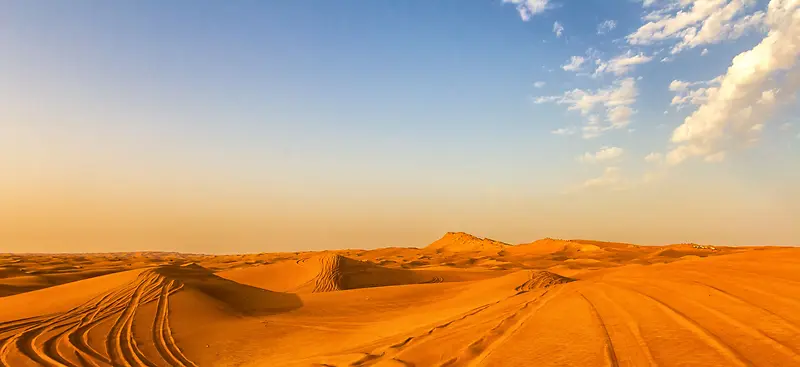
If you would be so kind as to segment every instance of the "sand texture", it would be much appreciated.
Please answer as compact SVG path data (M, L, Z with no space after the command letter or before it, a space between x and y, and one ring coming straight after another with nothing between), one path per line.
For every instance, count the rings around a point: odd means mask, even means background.
M462 233L450 233L426 247L213 256L171 253L62 254L0 254L0 366L556 366L800 366L800 248L702 246L689 243L655 247L597 241L546 239L515 245Z

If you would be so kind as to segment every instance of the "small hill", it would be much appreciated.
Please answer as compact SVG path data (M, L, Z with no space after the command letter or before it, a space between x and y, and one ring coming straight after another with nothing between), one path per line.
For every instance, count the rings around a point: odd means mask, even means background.
M353 289L399 285L429 283L442 281L442 276L435 272L417 271L405 269L395 269L383 267L368 261L361 261L333 253L328 253L294 261L285 261L273 264L229 270L215 273L221 277L243 284L274 291L298 293L317 293Z
M563 251L568 245L576 245L569 241L550 238L545 238L526 244L521 244L507 248L506 252L513 255L545 255Z
M438 252L442 252L446 251L451 252L499 252L512 246L506 243L486 238L481 238L462 232L448 232L440 239L425 247L426 250L432 250Z

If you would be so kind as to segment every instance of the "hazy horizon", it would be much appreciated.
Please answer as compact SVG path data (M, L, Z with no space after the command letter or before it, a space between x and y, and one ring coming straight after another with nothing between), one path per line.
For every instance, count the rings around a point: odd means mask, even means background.
M800 245L800 107L797 102L800 24L764 1L720 3L707 9L686 6L693 21L676 20L668 1L590 1L580 2L450 0L438 2L318 2L311 11L307 2L8 2L0 13L0 100L0 240L3 253L174 251L189 253L255 253L349 248L422 247L453 230L515 244L547 237L659 245L688 242L722 245Z

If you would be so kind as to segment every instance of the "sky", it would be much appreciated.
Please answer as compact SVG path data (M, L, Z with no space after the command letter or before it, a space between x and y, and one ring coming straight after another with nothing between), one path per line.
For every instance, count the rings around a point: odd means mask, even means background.
M619 241L650 245L690 242L724 245L800 245L800 8L799 0L578 0L306 1L75 1L63 2L8 1L0 3L0 252L89 252L157 250L208 253L262 252L427 245L448 231L462 231L511 243L523 243L546 237Z

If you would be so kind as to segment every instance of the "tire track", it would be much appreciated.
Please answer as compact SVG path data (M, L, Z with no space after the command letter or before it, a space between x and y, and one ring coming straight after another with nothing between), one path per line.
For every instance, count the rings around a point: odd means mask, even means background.
M168 317L169 310L168 301L169 295L181 289L183 285L177 285L173 279L166 286L162 286L157 308L156 316L153 325L153 339L156 347L162 358L172 366L179 366L184 367L193 366L195 365L183 355L172 337L169 326Z
M641 292L625 287L620 287L635 293L648 300L677 323L693 333L704 342L712 348L716 350L719 354L729 361L731 365L740 366L749 366L753 364L719 337L680 311L659 300Z
M88 301L65 312L43 316L7 321L0 324L0 334L12 334L0 340L0 366L10 366L8 356L15 351L32 362L42 366L156 366L155 361L150 361L140 349L133 330L134 323L138 322L137 313L139 306L158 300L157 316L154 321L161 335L160 342L155 340L161 356L169 366L196 367L180 350L172 336L168 320L168 297L183 288L182 283L174 279L168 279L154 270L150 269L139 274L135 280L94 297ZM113 318L113 324L105 339L106 351L97 351L89 344L89 333L96 327Z
M350 363L354 366L370 365L385 359L392 359L408 348L422 342L433 334L438 330L447 328L452 325L478 314L492 306L496 305L503 300L479 306L461 315L446 322L433 326L426 332L405 338L403 341L390 345L381 352L365 353L364 357L352 363Z
M362 352L363 357L350 364L354 366L365 366L372 365L385 360L396 360L399 354L425 341L439 329L443 329L478 314L491 307L533 291L543 291L532 300L526 302L514 313L515 315L540 299L554 287L575 280L544 271L530 271L528 278L524 283L514 288L516 293L496 301L479 306L446 322L433 326L425 332L407 337L401 341L384 347L375 349L367 354ZM497 331L503 321L491 330ZM445 363L456 363L457 357ZM411 362L402 361L406 364Z
M174 339L171 329L169 325L168 308L168 298L165 299L166 304L167 314L164 320L164 327L167 347L171 350L172 354L182 362L185 366L192 367L198 367L195 363L188 359L180 349ZM175 292L179 290L184 286L182 284L176 288Z
M165 339L165 319L167 316L168 308L167 310L168 305L166 304L169 291L167 287L162 287L160 296L158 302L156 314L152 328L153 334L153 340L157 350L163 359L172 365L179 366L184 366L172 353L167 346Z
M154 279L149 277L138 285L133 295L130 299L124 311L119 315L106 340L107 349L110 356L115 365L127 366L152 365L148 360L139 357L141 353L135 345L131 329L132 323L144 292L152 285Z
M605 351L605 355L608 365L614 367L618 367L619 365L618 358L615 351L612 340L609 333L605 323L595 306L583 293L578 292L583 299L587 302L590 307L593 316L598 322L603 333L604 337L604 342L606 346Z
M592 291L596 292L596 294L613 307L617 314L618 314L625 320L625 324L639 347L639 348L650 366L658 366L647 343L642 336L640 330L638 323L635 320L622 306L617 303L601 289L597 288L593 288ZM611 285L603 284L609 286Z
M743 332L747 333L752 341L756 340L771 347L778 352L794 362L795 364L800 365L800 355L798 355L798 351L765 334L761 331L733 318L720 311L706 305L700 302L695 301L689 298L684 298L684 301L690 303L694 308L702 310ZM654 286L656 288L664 290L662 287Z
M557 288L549 297L545 297L550 291L550 289L544 289L542 293L535 297L531 300L526 302L516 311L505 318L485 335L476 340L463 350L458 355L443 363L441 367L471 366L471 367L480 365L501 345L516 334L521 329L523 325L535 315L537 311L546 305L548 301L560 292L562 288ZM536 305L529 309L531 305Z
M715 286L708 284L696 281L694 283L710 288L714 290L718 293L728 298L757 309L761 310L782 321L785 326L795 333L800 335L800 327L792 322L777 314L772 311L743 299L724 290Z

